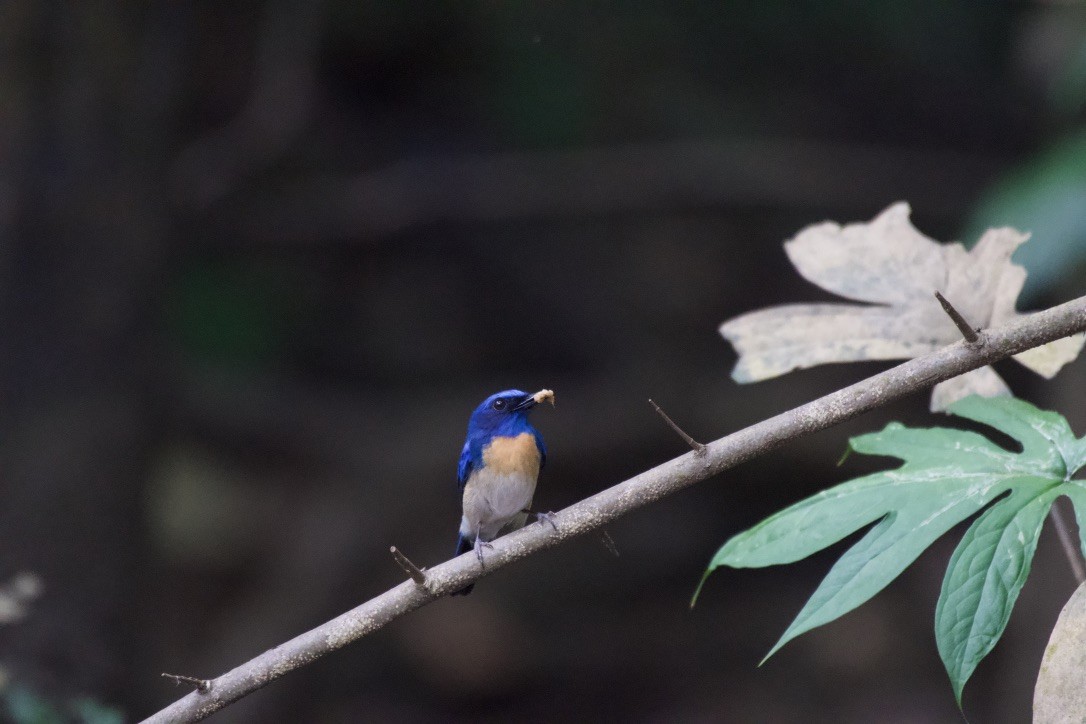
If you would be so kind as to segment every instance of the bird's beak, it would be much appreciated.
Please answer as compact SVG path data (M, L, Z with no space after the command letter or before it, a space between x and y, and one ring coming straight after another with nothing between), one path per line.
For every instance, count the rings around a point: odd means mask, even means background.
M553 391L548 389L543 389L533 394L528 395L513 409L519 411L527 410L542 402L547 401L554 407L555 401L555 396Z

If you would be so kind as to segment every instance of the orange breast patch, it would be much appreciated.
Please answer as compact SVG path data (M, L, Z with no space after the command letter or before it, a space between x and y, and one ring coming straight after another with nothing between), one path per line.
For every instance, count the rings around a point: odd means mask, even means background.
M513 437L495 437L482 452L484 466L499 474L517 474L528 475L533 479L538 476L540 465L540 456L533 434L525 432Z

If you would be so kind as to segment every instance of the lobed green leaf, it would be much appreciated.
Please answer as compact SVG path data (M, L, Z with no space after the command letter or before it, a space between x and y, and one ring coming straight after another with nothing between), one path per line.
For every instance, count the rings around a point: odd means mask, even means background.
M1023 452L1015 458L1022 467L1032 464L1049 473L1063 477L1067 474L1068 461L1076 457L1076 448L1082 448L1082 443L1075 438L1065 418L1054 412L1040 410L1026 401L1011 397L986 398L974 396L958 401L947 408L949 413L988 425L1012 437L1023 445Z
M943 428L915 429L892 423L881 431L852 438L850 445L855 452L901 459L900 467L845 482L782 510L728 541L712 559L697 591L717 567L758 567L798 561L874 523L873 527L841 556L766 658L796 636L835 619L861 605L884 588L937 539L954 526L988 507L968 530L950 561L936 613L936 640L959 703L966 682L978 664L998 642L1029 571L1042 523L1055 498L1066 494L1073 502L1086 555L1086 481L1069 479L1086 464L1086 439L1076 439L1064 418L1016 399L969 397L950 406L948 412L995 428L1022 444L1021 453L1008 451L978 433Z
M951 558L944 580L935 616L935 632L938 649L951 680L956 698L960 706L962 689L978 664L993 648L1005 629L1015 602L1028 574L1042 524L1054 499L1061 493L1061 487L1051 488L1051 480L1044 478L1023 478L1009 497L999 501L981 515L967 531Z

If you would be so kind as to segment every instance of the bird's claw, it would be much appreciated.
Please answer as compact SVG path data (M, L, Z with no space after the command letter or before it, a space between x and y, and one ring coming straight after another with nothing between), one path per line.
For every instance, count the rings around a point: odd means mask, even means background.
M549 512L533 512L528 509L525 509L520 512L527 515L532 515L539 524L549 523L556 533L558 530L555 520L555 514L553 511Z
M556 533L558 530L555 520L555 514L552 510L551 512L542 512L534 513L537 522L541 525L545 523L549 524Z
M474 552L481 566L484 566L483 549L486 548L493 549L493 545L489 542L483 541L477 538L476 539L474 545Z

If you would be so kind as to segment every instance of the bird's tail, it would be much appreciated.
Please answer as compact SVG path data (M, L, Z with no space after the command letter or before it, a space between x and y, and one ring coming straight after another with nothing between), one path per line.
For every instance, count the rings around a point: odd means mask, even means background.
M463 535L459 535L455 555L458 556L473 549L473 545L472 541L467 540ZM466 595L470 594L474 587L473 583L450 595Z

